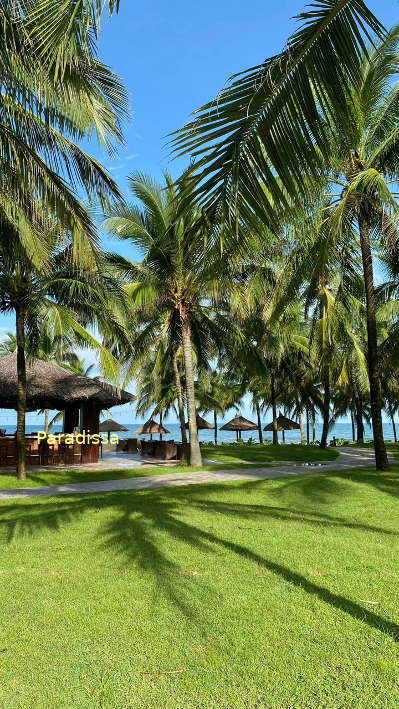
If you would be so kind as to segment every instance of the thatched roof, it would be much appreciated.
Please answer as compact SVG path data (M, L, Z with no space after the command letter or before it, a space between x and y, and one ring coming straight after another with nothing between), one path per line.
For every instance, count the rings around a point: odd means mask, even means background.
M136 397L129 393L115 388L107 384L91 378L76 374L58 365L35 358L28 358L27 363L27 409L32 411L43 408L63 410L66 405L90 402L94 402L102 408L108 408L133 401ZM16 352L0 358L0 408L17 408L17 367Z
M278 431L287 430L300 430L300 425L296 422L284 416L280 413L276 420L277 428ZM273 422L272 422L266 426L265 425L264 431L273 431Z
M213 425L197 414L196 419L197 429L200 430L209 430L214 429L214 425ZM188 421L185 425L185 428L188 429L189 427Z
M136 430L134 433L138 435L164 434L171 432L156 421L151 419Z
M129 429L115 421L111 419L107 419L99 424L99 432L107 432L124 431L128 431Z
M237 416L220 428L220 430L240 431L244 431L257 430L257 424L253 423L242 416L238 414Z

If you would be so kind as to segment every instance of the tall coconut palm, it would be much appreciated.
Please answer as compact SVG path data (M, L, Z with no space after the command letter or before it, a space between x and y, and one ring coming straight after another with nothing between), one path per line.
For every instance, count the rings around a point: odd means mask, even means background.
M236 314L242 325L246 337L253 347L253 357L247 357L246 368L248 382L263 382L260 391L264 404L271 407L273 427L273 444L278 445L277 416L278 404L282 402L287 383L292 376L292 372L296 367L298 356L307 356L308 348L307 333L303 323L303 310L300 301L294 299L277 320L270 317L270 305L276 284L277 270L282 261L273 264L272 270L264 277L264 265L260 270L260 280L265 279L262 287L257 274L245 284L248 300L246 306L242 297L240 303L234 306Z
M58 234L53 230L48 230L46 236L48 256L38 267L30 260L25 251L15 238L14 230L3 222L0 234L0 313L14 312L16 321L17 375L18 381L17 434L17 469L20 479L25 478L26 353L37 354L43 341L43 332L51 340L95 347L100 355L102 365L109 376L117 376L117 363L106 347L99 343L85 326L90 323L100 326L106 332L117 324L110 310L112 301L118 298L118 287L111 288L109 281L102 275L100 258L90 269L84 259L84 267L79 268L74 250L71 246L72 236L61 252L59 248Z
M399 28L394 28L389 34L385 42L363 59L361 80L353 90L339 113L330 118L334 123L334 131L331 135L331 142L334 152L327 164L325 173L329 180L332 205L326 213L326 223L330 229L332 237L342 241L347 237L348 229L357 231L359 240L365 290L367 335L367 357L370 392L371 413L377 470L389 467L384 441L381 412L382 404L380 379L381 373L378 357L377 307L374 278L373 250L376 245L388 251L396 250L398 242L396 222L399 211L396 196L395 185L399 179L399 166L397 148L397 123L399 115L399 101L398 84L394 82L398 72L398 50Z
M336 388L345 389L351 400L349 407L352 412L355 403L359 414L361 394L368 390L365 350L366 331L365 326L365 296L357 252L356 233L349 225L346 233L341 240L334 238L324 216L330 207L323 201L315 203L314 214L302 216L302 224L297 220L292 226L292 243L286 251L285 263L280 274L275 292L273 307L278 314L296 295L303 298L310 331L310 357L317 375L314 380L320 387L321 401L319 406L323 419L321 447L325 447L331 422L331 407L337 396Z
M130 185L134 198L139 200L142 206L121 204L110 210L103 225L108 232L121 239L129 240L143 252L143 262L131 261L118 255L112 257L113 264L129 282L126 291L134 310L138 313L142 326L132 345L141 352L158 340L160 331L167 334L170 352L175 354L180 347L183 354L189 427L191 465L201 465L201 456L196 425L196 416L193 350L198 366L208 362L211 344L222 343L231 337L230 323L224 319L222 314L215 314L211 300L219 298L223 284L218 276L225 268L218 251L213 245L206 227L194 203L182 210L180 198L190 190L191 180L183 177L181 187L176 187L170 177L166 175L164 188L140 173L130 178Z
M386 410L391 422L395 443L398 439L394 417L399 409L399 383L397 374L399 359L399 327L398 323L399 307L399 252L395 250L384 258L384 266L390 277L390 281L383 284L377 289L377 323L379 327L379 355L381 363L380 372L381 386Z
M121 141L121 120L126 112L126 95L118 78L97 59L93 31L95 2L63 2L2 0L0 7L0 217L10 222L31 259L37 262L46 257L46 245L40 229L35 228L35 201L39 198L49 214L56 216L58 223L68 230L84 232L87 242L96 240L96 233L92 222L76 196L76 190L85 192L89 200L96 199L103 201L119 195L118 187L101 165L78 146L78 142L95 134L102 145L112 153L117 143ZM58 46L52 44L56 37Z

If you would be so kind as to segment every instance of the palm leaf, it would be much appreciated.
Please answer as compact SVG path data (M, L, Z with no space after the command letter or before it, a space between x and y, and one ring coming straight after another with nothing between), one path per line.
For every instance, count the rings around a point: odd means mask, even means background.
M197 191L203 207L226 210L228 216L239 216L252 221L254 213L274 224L276 207L288 207L285 193L300 200L308 199L310 182L301 180L304 169L316 179L329 150L327 118L343 104L352 86L360 82L366 43L374 36L383 37L384 29L362 0L315 0L310 7L297 18L301 24L281 54L268 59L262 64L232 78L216 100L198 110L195 119L173 135L173 148L177 155L189 153L197 160ZM265 182L270 195L262 189Z

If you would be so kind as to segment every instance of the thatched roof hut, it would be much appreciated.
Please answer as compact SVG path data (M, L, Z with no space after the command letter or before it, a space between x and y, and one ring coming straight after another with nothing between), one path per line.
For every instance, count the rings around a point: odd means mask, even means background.
M110 385L70 371L58 365L35 358L28 358L27 363L27 410L48 409L64 410L67 406L91 402L102 409L134 401L136 397L129 393L115 388ZM17 365L16 352L0 358L0 408L17 408Z
M110 436L111 432L125 432L129 430L129 429L115 421L111 419L107 419L99 424L99 433L108 432L108 441L110 444Z
M276 427L278 431L293 430L300 430L300 425L296 422L284 416L280 413L276 420ZM272 431L274 430L273 426L273 422L272 422L266 426L265 425L264 431Z
M99 428L99 432L109 432L107 433L114 432L123 431L125 432L129 430L129 429L115 421L111 419L108 419L100 423Z
M237 416L220 428L220 430L240 431L244 431L257 430L257 424L253 423L242 416L238 414Z
M258 426L254 423L248 420L241 415L237 415L229 422L220 428L220 430L236 431L237 435L237 441L241 436L241 432L257 430Z
M169 433L170 431L164 427L164 426L152 419L151 419L145 423L134 432L137 435L150 435L152 438L152 435L157 434L161 435Z
M214 425L213 425L197 414L196 419L197 430L212 430L214 429ZM188 429L189 427L188 421L185 425L185 428Z

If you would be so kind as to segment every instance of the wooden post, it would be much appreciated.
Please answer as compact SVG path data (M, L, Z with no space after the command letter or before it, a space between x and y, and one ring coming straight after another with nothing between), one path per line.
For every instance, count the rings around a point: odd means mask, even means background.
M79 427L79 422L80 404L73 404L65 407L64 414L64 420L63 433L73 433L74 429Z

